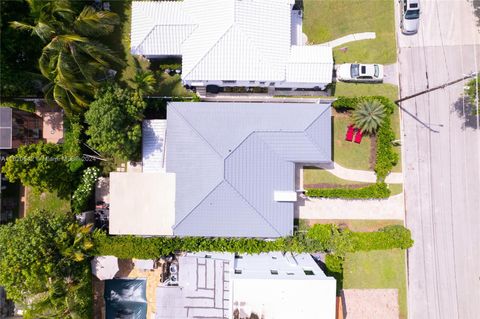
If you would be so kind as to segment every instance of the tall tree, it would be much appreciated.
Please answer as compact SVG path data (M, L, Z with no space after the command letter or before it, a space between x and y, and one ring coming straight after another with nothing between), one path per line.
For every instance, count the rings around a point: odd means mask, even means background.
M108 85L96 94L96 100L90 104L89 110L85 113L85 119L89 127L86 132L89 137L88 144L108 157L123 160L129 160L136 159L139 155L140 151L141 133L141 122L146 105L141 96L136 92L129 89L123 89L116 85Z
M42 211L30 213L25 218L17 220L14 224L0 226L0 285L5 287L9 297L26 309L25 318L90 318L91 290L88 255L93 246L89 227L81 227L66 215Z
M133 79L129 80L132 85L132 86L137 92L140 95L148 94L154 92L155 89L156 79L152 71L146 71L139 69L141 70L138 70Z
M69 169L69 163L63 154L61 145L49 143L39 143L30 145L22 146L19 148L16 155L9 156L2 170L6 177L12 182L19 180L24 185L30 186L39 191L47 191L51 192L56 191L58 195L65 198L69 196L72 190L73 175Z
M381 102L375 100L370 101L363 101L359 103L353 113L353 117L356 127L360 129L364 132L368 134L373 134L377 131L386 115L387 115L384 107Z
M115 65L122 65L123 63L109 48L98 41L98 39L112 32L115 25L120 22L117 14L106 11L96 11L92 6L85 6L79 14L68 0L28 0L35 23L32 25L16 21L11 23L11 26L18 29L30 31L41 39L46 44L39 60L39 67L42 75L51 82L45 89L46 98L52 98L69 113L80 111L82 107L88 106L96 88L100 86L101 81L107 78L111 67Z

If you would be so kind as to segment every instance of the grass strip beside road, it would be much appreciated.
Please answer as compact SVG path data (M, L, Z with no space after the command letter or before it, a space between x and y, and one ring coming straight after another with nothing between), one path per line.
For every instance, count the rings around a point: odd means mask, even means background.
M343 266L343 289L353 288L360 289L381 289L394 288L398 289L399 301L400 318L407 318L407 287L406 282L405 251L398 249L363 252L347 253L345 259Z

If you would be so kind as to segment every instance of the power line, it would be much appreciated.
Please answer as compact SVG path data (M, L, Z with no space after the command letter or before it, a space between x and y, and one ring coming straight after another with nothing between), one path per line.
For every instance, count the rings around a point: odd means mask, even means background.
M463 77L443 84L414 94L401 98L395 101L396 104L416 97L436 90L445 88L446 87L457 83L470 78L477 77L476 85L477 93L478 93L478 72L472 72L471 74L464 76ZM478 94L477 95L476 101L477 105L477 111L478 109Z

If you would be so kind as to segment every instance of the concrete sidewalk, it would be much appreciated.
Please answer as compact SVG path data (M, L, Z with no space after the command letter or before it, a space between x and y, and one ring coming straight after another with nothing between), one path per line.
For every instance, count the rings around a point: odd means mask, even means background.
M376 37L376 33L374 32L362 32L364 33L359 33L351 34L322 44L320 45L325 45L333 48L350 42L362 40L375 39Z
M357 170L350 169L343 167L337 163L333 161L333 166L319 165L315 165L318 167L326 170L330 173L342 179L347 180L359 182L370 183L376 183L376 176L375 172L371 171ZM403 173L390 173L387 177L385 181L386 183L399 184L403 183Z

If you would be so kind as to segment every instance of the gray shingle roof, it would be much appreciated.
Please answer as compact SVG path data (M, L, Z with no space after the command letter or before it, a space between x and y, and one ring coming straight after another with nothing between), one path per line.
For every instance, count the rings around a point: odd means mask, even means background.
M169 103L167 110L168 125L166 143L166 171L176 173L176 220L173 233L180 236L275 237L290 235L293 230L294 204L290 202L274 202L274 191L295 191L295 163L325 163L331 161L331 113L329 104L259 103Z

